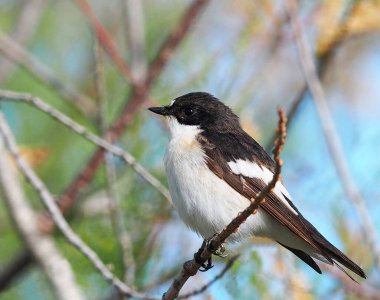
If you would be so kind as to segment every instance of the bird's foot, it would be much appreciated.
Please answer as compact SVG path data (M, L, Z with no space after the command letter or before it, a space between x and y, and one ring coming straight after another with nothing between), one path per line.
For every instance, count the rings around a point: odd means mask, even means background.
M206 247L208 247L208 240L204 240L200 249L194 254L194 258L195 260L201 267L199 270L199 271L204 272L208 271L209 269L213 268L212 261L212 257L208 258L206 262L202 262L201 254L205 248Z
M212 244L212 240L215 235L213 237L204 240L201 247L198 251L198 252L194 254L194 257L195 261L202 267L199 269L201 272L205 272L212 268L213 268L212 260L212 256L209 257L206 262L202 262L201 253L202 255L203 250L207 247L208 251L214 255L218 256L219 257L224 258L228 256L228 254L225 254L226 250L226 249L223 243L219 248L215 249Z

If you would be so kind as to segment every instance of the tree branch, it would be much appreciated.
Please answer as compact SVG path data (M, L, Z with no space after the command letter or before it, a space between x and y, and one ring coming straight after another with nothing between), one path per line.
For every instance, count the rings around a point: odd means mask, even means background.
M279 109L278 111L279 117L279 124L278 126L279 136L275 143L275 147L273 151L276 168L272 179L264 189L260 191L245 210L240 213L219 233L210 240L210 246L214 249L218 249L225 241L229 236L238 230L239 226L258 209L260 205L275 186L280 176L281 170L282 162L279 156L284 146L286 135L286 117L283 110ZM193 258L192 260L185 262L182 269L173 281L167 292L163 294L162 300L171 300L177 297L179 292L188 279L196 274L200 267L201 266ZM204 263L210 258L212 254L208 249L208 247L201 247L198 251L196 255L201 259L200 263Z
M110 283L119 290L122 295L150 300L156 300L157 298L139 292L132 289L115 276L100 259L96 253L73 231L63 216L53 197L45 185L20 155L19 150L12 134L5 121L4 116L0 113L0 133L2 134L6 146L14 158L19 169L39 195L42 201L54 222L70 244L80 251L102 275ZM54 277L60 278L61 274L57 277L57 270L53 270L55 271ZM77 297L66 298L67 299L82 299Z
M170 195L167 189L162 185L160 181L156 178L146 169L140 164L137 161L130 153L114 145L103 139L88 131L82 126L64 114L55 109L39 98L28 94L4 90L0 90L0 99L16 101L22 101L27 103L46 113L53 118L63 124L74 132L110 153L120 158L129 165L146 181L163 195L166 199L170 200Z
M6 203L10 214L15 224L23 238L39 264L44 271L56 294L58 299L65 300L69 300L76 299L80 300L85 299L83 294L76 283L74 277L70 264L58 251L50 237L42 234L37 227L37 216L26 200L17 172L12 163L10 156L7 155L4 144L9 137L10 131L4 117L3 113L0 111L0 129L2 137L0 135L0 185L4 193Z

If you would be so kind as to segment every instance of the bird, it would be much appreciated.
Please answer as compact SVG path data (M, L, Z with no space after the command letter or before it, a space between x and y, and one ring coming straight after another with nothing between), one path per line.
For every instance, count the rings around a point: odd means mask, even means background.
M191 229L207 240L225 228L239 213L248 207L254 197L272 180L276 165L270 156L257 141L242 129L238 116L226 105L211 94L204 92L192 92L176 98L168 105L148 108L151 112L165 117L170 133L170 138L164 162L172 202L182 221ZM336 265L352 279L356 281L345 268L366 279L365 271L327 240L301 213L294 204L281 179L260 205L256 213L239 226L238 230L230 235L227 242L237 242L252 236L269 238L289 250L318 273L323 273L315 260L332 265Z

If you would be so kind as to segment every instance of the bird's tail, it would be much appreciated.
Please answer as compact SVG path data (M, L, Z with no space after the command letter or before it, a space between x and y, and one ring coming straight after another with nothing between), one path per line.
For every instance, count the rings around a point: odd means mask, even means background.
M318 232L316 233L318 234L314 234L313 238L315 242L319 245L322 251L330 257L339 268L347 274L350 278L354 280L342 267L343 266L363 278L366 278L366 275L362 268L360 267L332 244Z

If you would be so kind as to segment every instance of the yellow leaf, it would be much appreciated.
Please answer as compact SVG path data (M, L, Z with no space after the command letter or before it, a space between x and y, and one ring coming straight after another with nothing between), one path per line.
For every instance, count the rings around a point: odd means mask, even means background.
M355 6L350 17L348 19L345 25L347 32L351 34L356 34L369 31L375 30L380 28L380 1L367 0L363 0L358 2Z
M318 23L319 23L319 33L317 39L317 53L320 55L324 53L329 50L331 46L340 36L341 32L340 19L342 12L344 8L345 1L341 0L336 0L332 1L328 0L325 0L321 6Z
M21 148L20 151L21 157L22 157L33 167L37 167L44 163L50 154L48 149L46 148Z

